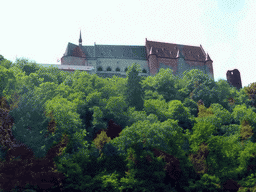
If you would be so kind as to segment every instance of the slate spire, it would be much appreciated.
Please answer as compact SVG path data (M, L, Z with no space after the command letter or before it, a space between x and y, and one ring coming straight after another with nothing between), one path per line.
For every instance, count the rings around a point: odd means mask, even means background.
M79 42L79 46L82 46L82 42L81 33L81 29L80 31L80 35Z

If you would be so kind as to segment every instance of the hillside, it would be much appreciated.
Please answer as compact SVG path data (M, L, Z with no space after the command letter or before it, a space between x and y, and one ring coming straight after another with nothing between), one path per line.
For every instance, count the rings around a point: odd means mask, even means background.
M201 71L195 69L184 72L182 79L174 76L171 69L162 69L154 76L142 77L138 76L139 68L135 63L127 69L127 78L101 78L96 75L91 75L86 72L76 71L72 73L61 71L53 67L42 67L25 59L18 59L13 63L0 56L0 119L1 123L0 132L1 141L0 146L0 187L3 191L32 189L36 191L186 191L252 191L256 189L256 178L255 174L256 166L256 109L255 98L256 82L239 90L228 84L226 80L214 81Z

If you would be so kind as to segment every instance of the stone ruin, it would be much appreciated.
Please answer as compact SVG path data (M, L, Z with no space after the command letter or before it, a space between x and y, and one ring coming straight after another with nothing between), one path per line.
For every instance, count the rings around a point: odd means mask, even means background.
M242 89L242 86L240 72L236 69L232 70L228 70L226 74L227 80L229 84L235 87L239 90L241 87Z

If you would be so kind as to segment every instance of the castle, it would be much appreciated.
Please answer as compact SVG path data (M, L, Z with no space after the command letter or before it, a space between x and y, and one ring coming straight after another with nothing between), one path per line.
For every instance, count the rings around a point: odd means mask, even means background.
M94 42L94 46L83 46L82 43L81 30L80 32L79 45L68 43L66 50L61 60L61 64L59 68L62 70L71 71L77 70L86 71L91 74L96 74L102 77L111 77L114 75L121 77L126 77L126 72L129 66L133 63L138 63L143 71L138 75L143 76L153 76L158 72L160 68L169 68L173 70L174 75L182 76L182 74L185 70L200 69L214 79L212 60L210 59L209 55L205 53L202 46L192 46L150 41L146 37L145 46L117 45L97 45Z

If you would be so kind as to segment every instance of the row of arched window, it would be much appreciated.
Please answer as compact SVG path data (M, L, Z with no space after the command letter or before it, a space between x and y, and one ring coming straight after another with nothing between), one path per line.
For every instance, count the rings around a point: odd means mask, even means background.
M98 71L103 71L102 67L98 67L97 70ZM142 73L147 73L147 71L148 70L144 69L143 68ZM118 67L114 70L118 72L120 71L120 68ZM107 71L111 71L113 70L109 67L108 66ZM128 70L127 66L124 71L126 72Z

